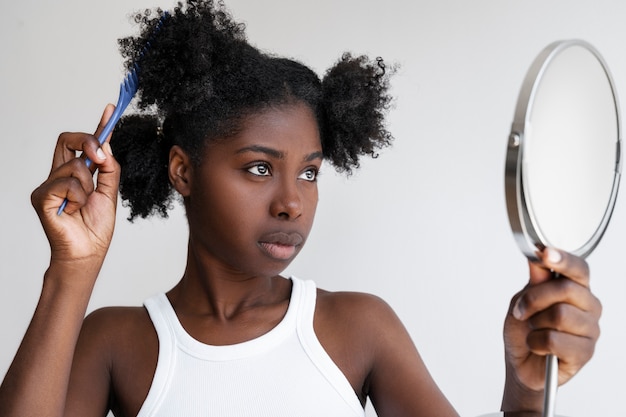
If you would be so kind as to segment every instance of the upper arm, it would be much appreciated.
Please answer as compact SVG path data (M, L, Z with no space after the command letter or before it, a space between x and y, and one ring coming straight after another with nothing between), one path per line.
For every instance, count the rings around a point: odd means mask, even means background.
M84 320L75 350L66 401L65 416L88 417L105 417L109 410L110 374L110 348L108 330L111 325L106 310L98 310L87 316Z

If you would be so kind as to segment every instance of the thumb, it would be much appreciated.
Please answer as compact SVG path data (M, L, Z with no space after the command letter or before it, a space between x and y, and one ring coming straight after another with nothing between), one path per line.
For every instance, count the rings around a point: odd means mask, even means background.
M115 110L115 106L111 103L107 104L103 112L94 135L95 136L99 139L99 136L103 130ZM110 140L110 133L106 139L106 141Z
M120 166L113 156L111 147L108 141L101 146L106 158L102 163L98 165L98 171L96 183L96 192L106 195L114 204L115 207L117 201L120 177Z
M101 147L105 157L104 161L98 165L98 173L96 182L96 192L104 194L116 204L119 186L120 176L120 167L113 156L111 147L109 143L112 134L109 134ZM110 103L106 105L94 135L100 139L99 136L112 116L115 110L115 106Z
M554 272L544 264L546 260L549 263L558 263L561 257L560 253L556 250L551 248L546 248L537 253L538 261L529 261L529 285L535 285L549 280L554 277Z

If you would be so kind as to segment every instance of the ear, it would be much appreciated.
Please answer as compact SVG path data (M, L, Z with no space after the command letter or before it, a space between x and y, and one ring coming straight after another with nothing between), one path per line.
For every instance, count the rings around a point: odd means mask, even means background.
M168 173L170 182L174 188L184 197L188 197L191 187L191 181L193 166L192 168L191 160L187 153L177 145L175 145L170 149L169 158Z

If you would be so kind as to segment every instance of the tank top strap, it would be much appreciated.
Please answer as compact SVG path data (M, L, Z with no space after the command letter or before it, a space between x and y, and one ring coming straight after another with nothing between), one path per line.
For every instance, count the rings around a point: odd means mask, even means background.
M356 416L364 416L364 410L356 394L351 385L343 373L328 354L318 339L314 329L314 317L317 295L317 289L315 283L309 280L304 281L293 278L294 282L294 289L298 286L299 298L298 305L297 330L301 345L310 359L321 373L325 376L327 380L341 396L354 412Z
M158 353L157 365L150 389L146 398L137 416L142 417L149 414L152 409L157 406L168 387L168 382L172 368L175 362L176 350L175 330L167 317L169 302L164 294L158 294L144 301L144 306L147 310L157 334L159 346Z

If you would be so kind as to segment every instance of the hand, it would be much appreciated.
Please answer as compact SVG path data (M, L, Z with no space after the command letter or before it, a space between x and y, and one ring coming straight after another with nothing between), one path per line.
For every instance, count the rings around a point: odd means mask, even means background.
M540 263L529 263L530 277L528 285L513 297L505 323L504 335L507 369L513 372L518 383L533 391L542 391L545 384L545 359L548 354L555 354L559 360L559 384L563 384L573 377L592 356L600 332L598 323L602 308L600 302L591 292L589 286L589 269L587 263L580 258L559 250L549 248L538 254Z
M47 180L32 193L31 201L41 221L51 246L52 262L79 263L85 260L102 262L110 244L114 228L120 171L119 165L113 157L107 140L101 148L96 138L113 112L115 106L107 105L94 136L86 133L64 133L59 136L55 150L50 174ZM96 185L94 188L93 172L87 167L83 158L76 158L78 150L93 161L92 169L98 169ZM65 198L69 199L64 211L58 216L57 211Z

